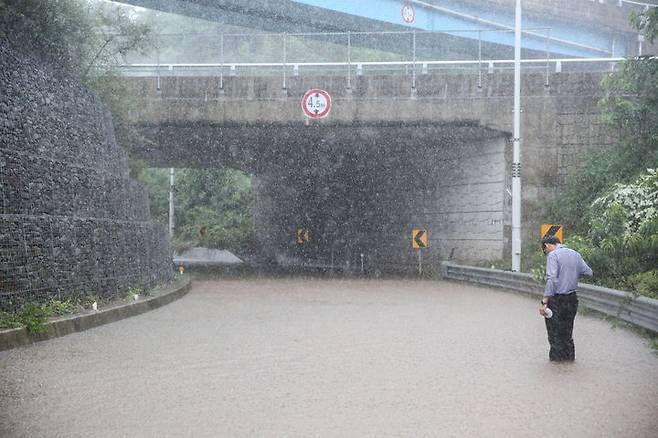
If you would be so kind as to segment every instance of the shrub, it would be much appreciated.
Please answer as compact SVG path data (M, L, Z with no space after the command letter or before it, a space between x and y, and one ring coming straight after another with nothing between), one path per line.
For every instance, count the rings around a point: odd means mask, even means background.
M61 316L73 313L76 311L76 306L69 301L62 301L53 299L47 306L48 311L50 315L57 316Z
M23 306L19 312L18 317L20 321L30 333L43 333L46 329L46 325L47 319L50 315L50 311L48 307L39 305L34 303L30 303Z
M0 329L8 329L19 328L23 326L23 325L17 315L8 312L0 311Z
M654 270L646 272L640 273L633 275L628 278L628 281L633 287L637 292L645 296L658 299L658 270Z

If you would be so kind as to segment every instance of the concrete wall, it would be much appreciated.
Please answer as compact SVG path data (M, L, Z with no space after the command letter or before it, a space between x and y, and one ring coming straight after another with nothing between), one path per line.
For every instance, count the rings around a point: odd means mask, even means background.
M151 221L147 192L137 183L129 179L126 155L115 142L111 119L96 97L85 91L75 79L32 56L21 53L0 40L0 223L0 309L14 308L24 302L58 297L63 298L94 294L108 298L123 294L132 286L149 287L170 280L172 271L170 249L165 230Z
M428 204L423 210L425 222L430 223L434 233L430 235L432 243L437 246L440 259L449 259L473 261L498 259L511 249L511 210L510 197L506 193L506 171L510 163L510 157L506 156L507 138L501 134L487 138L473 138L461 147L446 151L442 159L436 186Z

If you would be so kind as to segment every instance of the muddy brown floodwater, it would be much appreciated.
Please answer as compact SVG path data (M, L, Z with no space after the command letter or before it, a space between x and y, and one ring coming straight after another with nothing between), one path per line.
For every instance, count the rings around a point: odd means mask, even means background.
M428 281L287 279L283 280L230 280L197 282L187 297L150 313L72 335L0 353L0 437L24 437L485 437L654 437L658 436L658 359L645 339L593 316L579 315L575 323L576 363L550 364L543 320L537 313L538 299L466 285Z

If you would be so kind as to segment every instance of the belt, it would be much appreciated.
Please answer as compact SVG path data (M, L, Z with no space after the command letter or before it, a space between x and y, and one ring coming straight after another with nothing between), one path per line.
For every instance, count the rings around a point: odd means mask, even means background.
M576 294L576 290L571 290L564 293L557 293L553 296L567 296L571 295Z

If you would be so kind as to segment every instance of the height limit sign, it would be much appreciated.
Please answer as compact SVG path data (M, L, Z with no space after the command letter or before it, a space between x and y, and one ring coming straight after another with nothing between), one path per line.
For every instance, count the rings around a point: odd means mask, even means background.
M319 89L311 89L305 93L302 99L301 104L304 114L311 119L321 119L327 116L331 109L332 104L330 95L326 91Z

